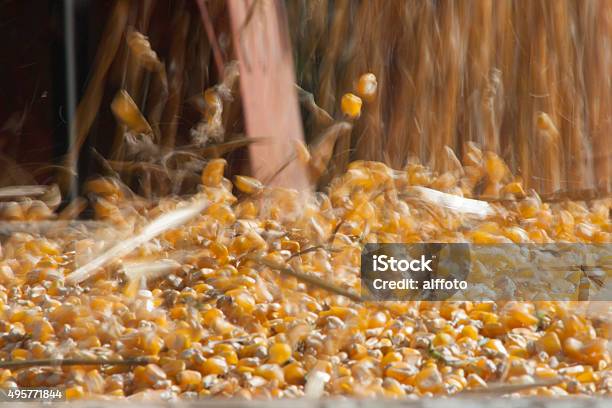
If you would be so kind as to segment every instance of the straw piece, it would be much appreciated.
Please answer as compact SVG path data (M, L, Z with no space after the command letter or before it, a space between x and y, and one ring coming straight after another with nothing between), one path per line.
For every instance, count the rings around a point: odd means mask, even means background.
M102 267L111 261L118 259L128 254L141 245L158 236L167 230L181 226L200 214L210 203L206 200L200 200L190 205L178 208L157 218L149 224L137 235L116 245L102 255L96 258L84 266L77 269L66 277L66 284L76 284L82 282L94 275L97 269Z

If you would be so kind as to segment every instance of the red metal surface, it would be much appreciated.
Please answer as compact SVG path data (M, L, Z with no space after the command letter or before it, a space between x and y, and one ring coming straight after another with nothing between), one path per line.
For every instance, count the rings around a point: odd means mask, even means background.
M294 154L293 139L303 140L303 134L296 91L294 87L295 77L291 49L287 27L287 21L283 3L277 0L228 0L234 42L234 49L239 61L241 94L245 113L246 128L249 136L267 138L265 142L251 144L250 149L250 161L253 174L263 181L269 181L273 185L303 189L309 188L304 165L294 160L272 179L269 179L281 169Z

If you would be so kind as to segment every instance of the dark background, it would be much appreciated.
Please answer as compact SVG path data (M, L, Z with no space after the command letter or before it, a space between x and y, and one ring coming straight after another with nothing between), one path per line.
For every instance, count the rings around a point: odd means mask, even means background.
M31 175L30 170L41 167L42 163L59 164L61 156L67 152L65 43L64 32L64 12L65 2L56 0L43 1L37 0L5 0L0 5L0 36L2 43L0 47L0 150L1 164L0 185L24 183L23 176L13 162L19 163ZM94 1L76 0L74 4L74 14L76 70L77 99L82 96L90 66L95 55L95 48L91 45L97 43L103 30L112 2L103 0ZM37 182L45 183L51 174L43 169L34 176Z

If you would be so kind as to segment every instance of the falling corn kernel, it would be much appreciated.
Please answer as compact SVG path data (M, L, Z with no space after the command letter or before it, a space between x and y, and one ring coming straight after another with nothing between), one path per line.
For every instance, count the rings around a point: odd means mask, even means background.
M367 73L360 76L357 86L357 94L363 99L367 101L372 101L375 97L377 90L378 85L377 80L375 75L371 73Z
M346 93L348 94L344 94L341 100L341 109L344 114L348 117L352 119L358 118L361 114L362 100L357 96L351 93Z
M152 49L148 38L139 32L135 31L131 31L127 36L127 42L130 49L138 60L149 70L160 70L161 64L156 53Z
M235 176L235 185L237 189L244 193L249 194L254 194L262 190L263 184L258 180L254 178L245 176Z
M116 95L111 105L112 112L116 117L132 131L138 133L146 133L148 134L152 133L152 129L129 94L124 90L120 90Z

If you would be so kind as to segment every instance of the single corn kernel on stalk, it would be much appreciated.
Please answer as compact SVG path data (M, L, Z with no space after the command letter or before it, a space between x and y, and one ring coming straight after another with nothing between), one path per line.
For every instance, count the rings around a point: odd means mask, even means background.
M342 96L341 103L341 109L344 114L348 117L352 119L358 118L361 114L362 100L357 96L351 93L348 93Z
M149 134L152 133L152 129L129 94L124 90L120 90L115 97L111 105L111 109L116 118L129 128L129 130L138 133L145 133Z
M224 171L227 163L225 159L217 158L219 159L213 159L208 162L202 172L201 179L203 185L210 187L216 187L220 185L223 178Z
M234 180L234 184L237 189L244 193L249 194L255 194L263 189L263 184L258 180L252 177L244 176L236 176Z
M370 101L374 100L377 90L377 80L376 76L372 73L367 73L360 76L357 86L357 94L366 101Z

